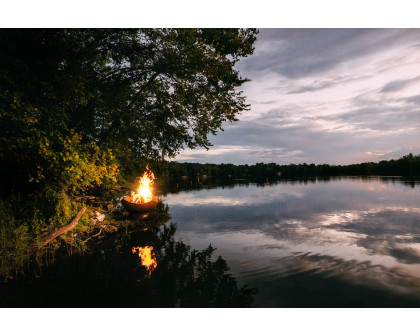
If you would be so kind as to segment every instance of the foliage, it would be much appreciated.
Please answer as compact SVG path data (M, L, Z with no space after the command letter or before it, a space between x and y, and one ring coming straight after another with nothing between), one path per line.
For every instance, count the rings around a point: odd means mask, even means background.
M0 191L1 251L2 263L7 263L14 254L19 265L26 257L27 247L39 238L42 233L67 224L76 211L72 197L78 194L85 194L95 188L108 188L125 174L138 174L135 169L145 166L146 161L173 156L183 147L209 146L208 133L215 134L225 121L234 121L239 113L248 108L243 95L236 89L248 79L241 78L234 67L240 58L252 54L257 29L1 29L0 34L0 173L2 177ZM9 270L4 266L4 274Z
M82 189L92 182L99 184L105 179L116 179L116 173L108 149L114 149L118 161L157 158L173 156L183 147L210 146L207 134L216 133L224 121L234 121L239 112L248 108L243 95L235 90L245 81L234 68L239 59L252 53L256 29L41 29L27 30L5 29L0 32L1 55L0 62L0 103L2 119L0 154L7 164L2 172L16 184L15 169L23 170L22 181L50 181L55 184L67 179L71 188ZM87 177L94 172L93 166L99 167L96 176ZM33 155L42 156L34 160ZM70 155L74 162L68 162ZM66 172L57 172L61 168Z
M118 166L110 148L99 152L97 146L93 143L82 143L82 137L75 130L71 129L66 133L55 130L44 130L36 116L37 109L22 103L17 96L9 98L9 110L3 105L0 110L0 153L3 163L0 169L2 176L8 177L4 181L6 185L18 189L35 189L52 188L58 191L63 190L72 193L84 191L86 188L108 183L115 181L118 173ZM7 101L4 93L2 94L3 102Z
M80 209L81 204L73 200L64 192L58 192L47 190L41 194L37 193L35 194L15 195L5 200L0 200L0 278L6 278L11 275L15 275L24 271L24 265L30 261L30 257L31 247L42 239L42 237L52 231L54 228L63 226L68 224ZM85 234L89 229L88 215L84 215L79 222L78 226L72 234Z
M281 166L280 170L284 176L321 176L356 175L377 175L410 176L420 176L420 155L414 155L410 153L398 159L383 160L378 163L370 162L366 162L358 164L344 165L332 165L324 164L320 165L308 164Z
M193 179L202 176L224 179L254 179L258 180L297 177L332 176L351 175L381 175L420 176L420 155L413 155L411 153L396 160L383 160L378 163L370 162L349 165L309 164L297 164L281 165L274 163L257 163L253 165L214 164L182 163L176 161L164 163L159 166L159 177L169 180L173 180L178 179L184 176Z

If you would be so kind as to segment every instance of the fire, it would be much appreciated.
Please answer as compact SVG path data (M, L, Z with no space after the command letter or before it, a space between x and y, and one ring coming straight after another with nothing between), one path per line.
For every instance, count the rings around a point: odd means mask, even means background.
M146 268L149 272L150 277L151 273L157 265L157 262L155 257L152 253L153 247L151 246L146 246L144 247L133 247L132 249L132 253L135 254L137 250L138 254L141 259L142 265L146 267Z
M146 203L151 201L153 197L152 192L150 187L153 183L156 178L155 177L152 171L149 170L147 165L146 170L141 178L140 178L139 182L139 186L136 192L132 192L131 197L132 195L132 202L135 203Z

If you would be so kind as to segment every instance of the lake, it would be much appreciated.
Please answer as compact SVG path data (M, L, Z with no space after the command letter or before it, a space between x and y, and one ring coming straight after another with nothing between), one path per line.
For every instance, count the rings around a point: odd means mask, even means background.
M182 180L169 185L156 185L155 191L160 200L156 211L150 212L150 217L142 220L131 220L122 211L111 216L113 229L89 238L85 250L80 252L61 244L57 251L37 256L42 262L42 267L34 265L26 267L21 275L0 284L0 306L5 307L313 307L420 307L420 188L416 181L406 181L394 177L346 177L258 183L235 181L216 183L210 179ZM152 268L146 268L141 256L147 249L156 262ZM217 250L208 249L209 244Z
M416 182L405 182L397 178L350 178L314 179L307 181L281 181L269 184L241 183L228 186L214 186L204 179L202 187L198 186L193 190L164 193L163 201L168 204L172 222L177 223L176 237L196 249L203 249L210 244L217 249L214 254L223 256L240 285L248 285L258 289L253 307L420 307L420 190Z

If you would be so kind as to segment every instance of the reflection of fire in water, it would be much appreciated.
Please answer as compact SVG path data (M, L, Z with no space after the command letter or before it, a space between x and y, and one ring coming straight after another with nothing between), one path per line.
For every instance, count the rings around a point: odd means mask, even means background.
M144 247L133 247L132 249L132 253L135 254L138 250L138 254L141 259L142 265L146 267L146 268L149 272L150 277L151 273L157 265L157 262L155 257L152 253L153 247L151 246L146 246Z
M155 179L153 172L149 170L147 165L146 170L147 171L145 171L139 182L139 186L136 192L132 192L132 202L141 204L142 203L146 203L152 201L153 197L150 187L153 183Z

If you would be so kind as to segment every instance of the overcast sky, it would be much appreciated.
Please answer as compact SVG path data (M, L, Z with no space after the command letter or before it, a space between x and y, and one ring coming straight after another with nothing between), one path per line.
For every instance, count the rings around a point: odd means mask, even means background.
M208 151L201 149L182 151L175 159L182 162L253 164L258 162L286 164L293 163L316 163L345 164L396 158L409 153L420 154L420 29L261 29L256 41L254 54L240 61L237 66L242 76L252 80L242 87L251 109L239 116L240 121L224 125L224 131L210 138L214 146Z

